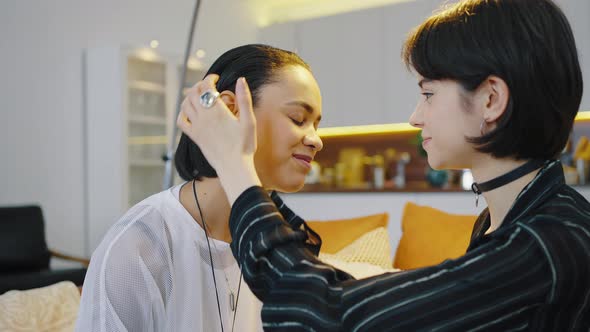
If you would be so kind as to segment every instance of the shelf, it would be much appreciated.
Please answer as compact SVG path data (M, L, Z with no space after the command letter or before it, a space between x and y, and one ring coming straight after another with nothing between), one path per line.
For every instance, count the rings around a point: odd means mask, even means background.
M167 122L165 118L161 117L154 116L140 115L130 115L129 118L129 122L132 123L140 124L155 125L159 125L166 126Z
M166 145L168 144L168 140L167 136L134 136L128 138L128 145Z
M331 138L341 138L346 137L346 138L363 136L364 137L370 136L377 137L381 136L382 137L390 135L409 134L415 134L421 131L419 128L412 127L409 123L391 123L389 124L363 125L357 126L331 127L322 128L318 129L318 134L322 139ZM586 122L590 121L590 111L579 111L575 119L576 123Z
M377 193L396 193L419 192L427 193L430 192L438 192L451 193L455 192L460 193L470 192L470 190L465 190L459 186L447 186L442 188L432 187L428 183L421 181L409 182L402 188L393 187L377 189L375 188L364 188L366 187L351 188L330 186L319 184L306 184L299 193Z
M137 81L130 81L128 82L128 86L131 90L132 89L140 90L154 93L165 94L166 91L165 86L160 84L147 81L139 81L135 80Z
M471 190L465 190L458 186L451 186L440 188L432 187L425 183L409 183L405 188L384 188L380 189L370 188L344 188L314 184L306 184L303 189L298 192L290 193L295 195L300 194L324 194L357 193L434 193L472 193ZM583 185L569 185L577 190L585 189L589 189L590 185L587 184Z
M159 159L136 159L134 160L130 160L129 165L132 167L164 167L165 165L164 161L163 161Z

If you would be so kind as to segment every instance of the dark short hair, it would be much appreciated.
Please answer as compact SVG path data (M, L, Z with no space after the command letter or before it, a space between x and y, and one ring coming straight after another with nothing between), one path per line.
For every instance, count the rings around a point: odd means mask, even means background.
M220 75L216 87L218 91L230 91L235 92L236 79L243 77L247 80L253 99L253 105L256 106L260 98L260 88L265 85L276 82L276 72L290 65L301 66L309 70L309 66L295 53L266 45L258 44L249 44L232 49L224 53L214 62L205 75L214 74ZM175 155L175 165L180 177L186 181L194 179L199 180L203 177L217 177L216 172L208 162L198 146L184 134L182 134Z
M457 82L467 91L475 91L488 76L494 75L504 80L509 87L510 95L507 108L498 123L497 128L481 137L466 137L467 141L475 143L477 151L489 153L495 157L512 157L516 159L555 159L565 146L581 101L583 89L583 81L574 38L571 28L563 12L550 0L465 0L445 8L434 14L414 30L406 40L402 53L406 66L428 79L437 80L449 79Z

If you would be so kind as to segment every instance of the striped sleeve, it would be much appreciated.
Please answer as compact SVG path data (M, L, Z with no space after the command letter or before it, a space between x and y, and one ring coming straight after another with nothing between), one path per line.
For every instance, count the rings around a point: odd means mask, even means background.
M321 247L322 241L319 235L300 217L296 214L283 202L281 198L276 191L273 191L270 196L272 201L278 209L280 214L287 223L294 229L299 229L303 231L307 234L306 246L314 255L318 256Z
M355 280L349 275L319 261L304 245L305 233L290 227L264 190L258 187L252 187L243 193L234 204L230 221L233 239L232 248L235 256L242 264L244 278L254 293L264 302L262 317L265 331L394 331L435 330L439 331L528 329L531 315L547 302L547 295L553 286L550 266L542 250L537 246L534 238L521 228L515 227L501 240L494 240L455 260L449 260L437 266L399 273L385 274L361 280Z

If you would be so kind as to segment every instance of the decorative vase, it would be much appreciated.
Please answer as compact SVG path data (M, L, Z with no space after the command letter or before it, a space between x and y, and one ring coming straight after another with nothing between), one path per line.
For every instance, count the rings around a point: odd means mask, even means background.
M429 184L433 187L440 188L447 184L449 176L448 172L445 170L436 170L432 169L429 165L426 168L426 179Z

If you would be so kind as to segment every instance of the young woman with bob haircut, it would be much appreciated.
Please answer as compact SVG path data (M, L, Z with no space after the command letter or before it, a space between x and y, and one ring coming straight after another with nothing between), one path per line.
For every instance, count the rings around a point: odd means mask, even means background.
M403 50L403 60L417 75L421 97L410 119L411 124L421 129L429 164L436 169L471 169L475 180L473 190L479 200L485 199L487 206L475 223L469 248L464 256L429 267L357 280L321 262L305 247L306 233L290 227L258 180L251 157L257 149L251 133L257 125L250 113L242 112L237 120L220 101L209 108L194 100L201 94L210 92L217 77L212 76L199 83L190 98L194 107L185 107L178 121L180 128L203 148L204 154L218 172L232 207L230 222L233 254L243 267L245 280L264 303L262 315L265 330L346 331L586 331L590 330L590 203L574 189L565 184L561 163L557 158L567 142L582 96L583 82L573 35L566 17L551 0L464 0L454 4L428 18L408 37ZM238 99L246 109L249 102L246 82L239 80ZM370 87L351 78L350 84L358 87L359 94ZM228 139L228 133L236 131L240 134Z

